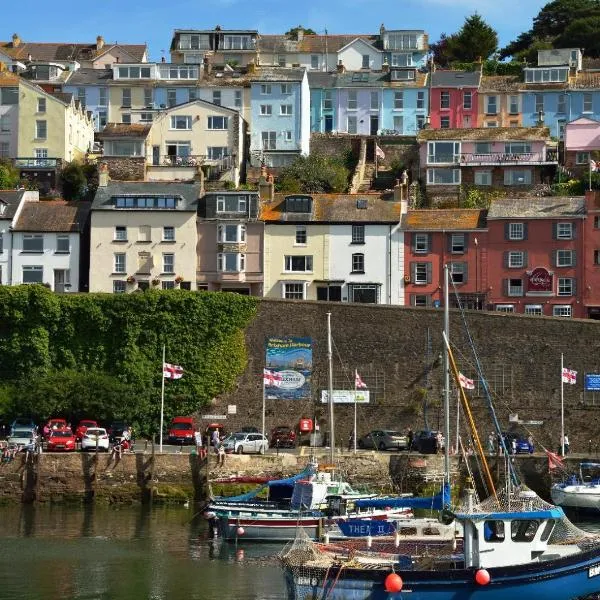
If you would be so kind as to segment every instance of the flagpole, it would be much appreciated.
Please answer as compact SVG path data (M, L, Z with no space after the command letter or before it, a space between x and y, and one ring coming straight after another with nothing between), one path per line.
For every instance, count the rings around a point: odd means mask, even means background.
M266 410L265 401L265 379L263 374L263 384L262 405L262 433L264 439L265 433Z
M354 433L353 437L354 441L353 443L354 447L354 454L358 453L357 452L357 370L355 370L354 385Z
M461 398L460 389L457 389L457 404L456 427L456 444L455 448L456 450L456 454L459 454L459 426L460 410L460 406Z
M161 371L161 402L160 423L159 452L162 453L163 451L163 429L164 407L164 398L165 382L164 371L166 351L166 346L167 345L163 344L162 360Z
M564 434L564 374L564 356L561 352L561 369L560 373L561 379L561 456L565 457Z
M592 166L593 162L591 157L590 155L589 162L589 186L588 188L591 192L592 188ZM561 379L562 377L562 371L561 373Z

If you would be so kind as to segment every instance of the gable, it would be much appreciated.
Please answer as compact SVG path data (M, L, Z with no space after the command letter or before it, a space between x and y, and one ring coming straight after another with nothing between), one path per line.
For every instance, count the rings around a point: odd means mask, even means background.
M95 68L99 65L112 64L116 62L125 63L136 63L140 61L121 46L117 45L113 45L104 52L99 55L92 61Z
M370 44L364 40L360 38L356 38L338 51L338 55L342 57L344 53L348 50L352 49L356 52L363 54L369 54L374 55L379 54L382 52L375 48Z

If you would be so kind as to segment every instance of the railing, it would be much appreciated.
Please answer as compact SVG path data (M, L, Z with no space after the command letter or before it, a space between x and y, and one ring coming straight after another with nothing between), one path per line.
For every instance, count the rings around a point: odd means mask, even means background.
M221 158L215 159L210 158L206 155L195 155L181 156L165 155L158 158L158 161L155 157L152 162L152 166L179 167L192 167L202 165L216 167L222 171L231 169L233 165L233 156L226 156Z
M14 158L14 167L37 168L56 168L60 159L54 158Z
M509 285L508 288L508 296L518 297L523 296L523 287L521 286L513 286Z
M535 163L546 163L557 162L558 157L556 150L550 150L545 153L541 152L489 153L464 153L460 155L460 164L512 164Z

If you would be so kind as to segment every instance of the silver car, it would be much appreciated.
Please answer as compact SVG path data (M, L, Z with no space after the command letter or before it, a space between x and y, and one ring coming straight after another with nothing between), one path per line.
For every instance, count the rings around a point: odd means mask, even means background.
M37 439L37 436L34 431L30 428L15 428L10 435L7 440L8 444L20 447L29 446L34 447Z
M269 447L268 438L259 433L236 432L227 436L223 442L226 453L233 453L242 454L246 452L252 452L264 454Z

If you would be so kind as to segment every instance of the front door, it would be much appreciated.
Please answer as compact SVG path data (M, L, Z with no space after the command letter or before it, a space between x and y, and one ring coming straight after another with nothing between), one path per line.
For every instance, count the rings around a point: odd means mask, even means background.
M57 293L61 293L65 292L68 282L67 270L63 270L55 269L54 272L54 291Z
M379 127L379 120L378 116L374 115L371 115L370 120L370 135L374 135L373 136L377 135L377 134Z
M333 131L333 115L325 115L324 129L326 133L329 132Z
M157 167L160 163L160 146L153 146L152 149L152 164Z

